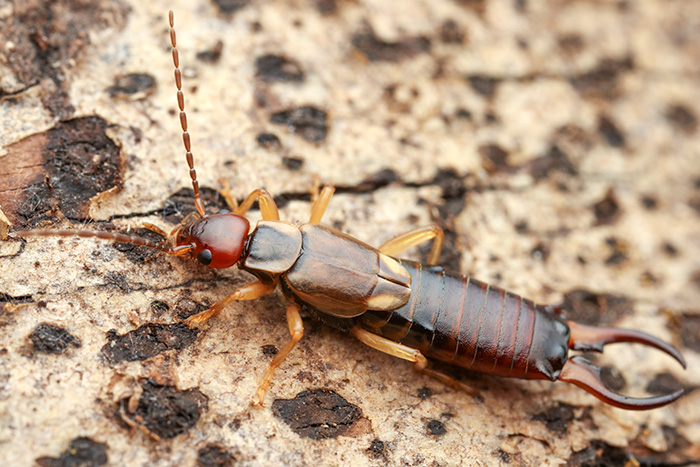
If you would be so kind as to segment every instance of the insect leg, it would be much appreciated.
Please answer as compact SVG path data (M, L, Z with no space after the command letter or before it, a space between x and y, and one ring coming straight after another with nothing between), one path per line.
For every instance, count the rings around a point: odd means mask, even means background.
M259 298L274 291L277 285L276 283L266 284L259 281L254 281L236 290L232 294L217 302L208 309L195 315L191 316L184 321L187 326L203 323L216 314L223 310L224 307L233 301L252 300Z
M240 205L233 212L242 216L249 210L255 200L259 201L258 202L263 219L268 220L279 220L279 216L278 209L271 195L265 189L256 189L248 195Z
M238 209L238 204L236 198L232 194L228 180L222 177L218 180L224 186L219 192L224 199L227 205L232 212L236 212Z
M427 265L435 265L439 260L444 240L444 233L441 227L435 224L427 226L413 229L394 237L383 244L377 250L389 256L395 256L409 248L429 240L433 240L432 248L428 256Z
M439 371L427 368L427 359L420 351L382 337L358 327L354 327L350 332L363 343L375 349L396 357L406 360L414 362L413 369L417 372L427 375L455 389L464 391L473 396L478 395L478 392L472 388Z
M144 228L162 236L166 238L170 237L169 236L168 233L161 228L153 224L146 222L142 223L143 227Z
M320 194L312 195L313 203L311 210L311 215L308 223L313 224L319 224L326 209L335 190L335 188L331 185L325 185Z
M259 386L255 395L252 400L252 404L258 406L262 406L263 404L266 391L271 381L275 371L301 338L303 335L303 322L299 313L300 307L295 303L290 303L287 308L286 312L289 329L291 335L291 339L279 353L275 357L271 363L263 380Z

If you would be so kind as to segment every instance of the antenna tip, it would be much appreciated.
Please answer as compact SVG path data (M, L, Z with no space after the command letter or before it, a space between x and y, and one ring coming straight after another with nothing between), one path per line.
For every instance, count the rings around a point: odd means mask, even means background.
M168 15L170 26L173 27L174 25L174 14L173 10L169 10Z

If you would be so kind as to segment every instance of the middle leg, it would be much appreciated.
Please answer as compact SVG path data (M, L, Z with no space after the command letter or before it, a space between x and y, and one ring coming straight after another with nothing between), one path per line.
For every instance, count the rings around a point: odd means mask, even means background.
M434 240L427 261L427 265L435 265L439 260L444 240L444 232L442 228L435 224L427 226L413 229L394 237L383 244L377 250L389 256L395 256L409 248L428 241Z
M275 371L303 336L303 322L299 313L300 309L298 304L291 302L288 306L286 313L291 339L279 353L275 357L271 363L263 380L258 387L256 394L253 398L252 404L256 406L262 406L264 401L265 394L274 374Z

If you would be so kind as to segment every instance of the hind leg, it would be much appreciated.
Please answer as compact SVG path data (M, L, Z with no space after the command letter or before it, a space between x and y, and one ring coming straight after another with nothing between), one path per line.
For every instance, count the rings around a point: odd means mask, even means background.
M420 351L371 333L359 327L355 327L350 332L363 343L375 349L396 357L413 362L413 367L414 371L427 375L455 389L464 391L473 396L477 396L478 392L469 386L460 382L453 378L439 371L427 368L427 358Z

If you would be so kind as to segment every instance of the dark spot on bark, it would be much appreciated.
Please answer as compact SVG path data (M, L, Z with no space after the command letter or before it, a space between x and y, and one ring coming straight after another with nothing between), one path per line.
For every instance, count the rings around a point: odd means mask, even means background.
M232 14L248 5L250 2L250 0L213 0L213 2L223 14Z
M700 270L695 270L697 271L692 272L689 279L690 282L695 288L700 289Z
M214 444L210 444L198 450L197 461L197 465L200 467L231 467L236 464L236 457L222 447Z
M29 338L32 343L33 349L38 352L53 354L59 354L64 352L68 346L80 347L80 343L76 338L63 328L53 325L44 323L36 326L30 335Z
M677 129L685 133L690 134L695 133L698 128L698 118L690 108L682 104L676 104L668 107L665 114L668 121Z
M535 259L543 262L547 260L550 254L550 246L542 242L538 242L535 246L530 252L531 256Z
M489 76L481 75L471 75L466 77L466 79L469 83L474 91L483 96L487 98L492 98L495 93L497 85L502 81L498 78Z
M492 111L490 110L484 114L484 120L487 125L495 124L499 122L498 116Z
M282 158L282 162L288 169L292 171L299 171L304 164L304 159L297 157L286 157L286 156Z
M134 330L120 336L115 330L108 331L107 336L108 342L101 351L107 361L113 364L123 361L142 361L170 350L181 350L193 344L197 335L197 330L188 328L184 323L174 324L145 324Z
M109 288L117 288L123 292L128 293L134 289L123 274L114 271L110 271L103 275L104 282L103 286Z
M601 441L592 440L590 446L580 451L574 452L568 460L566 466L569 467L615 467L627 465L631 457L624 449L611 446Z
M678 249L672 244L668 242L665 242L662 247L662 250L667 256L672 257L676 257L678 254Z
M395 181L399 180L398 175L391 169L383 169L375 173L369 175L360 183L350 188L336 187L336 193L366 193L374 191L387 186Z
M305 77L304 72L299 64L295 61L281 55L267 54L256 58L256 77L265 82L302 82Z
M665 372L657 375L647 384L646 391L655 395L661 395L670 394L683 388L683 385L670 373Z
M372 441L369 447L366 451L370 457L377 459L386 457L385 452L386 447L384 442L376 438L372 440Z
M147 96L155 90L156 81L152 75L145 73L132 73L116 77L113 85L106 90L111 97L116 99L123 98L142 98Z
M466 35L464 31L458 23L452 19L447 19L440 27L439 36L441 41L445 43L456 44L461 44L465 43L465 39Z
M183 188L169 197L165 202L163 208L158 212L164 221L172 225L178 225L187 215L196 211L194 203L194 194L192 188ZM200 194L207 212L217 212L222 209L227 209L228 207L224 199L218 191L205 187L200 187Z
M316 389L301 392L293 399L288 400L282 399L275 400L272 405L273 414L285 422L298 436L314 439L321 439L334 438L343 434L362 416L362 410L357 406L348 402L341 396L331 390L325 389Z
M519 14L523 14L527 13L528 1L526 0L514 0L513 4L514 6L515 11Z
M471 121L473 119L473 115L472 114L469 110L464 108L459 108L456 112L455 116L460 119Z
M429 433L430 434L436 436L440 436L446 433L446 429L444 423L438 420L432 420L427 423L426 427Z
M166 312L169 311L170 307L168 303L163 301L157 300L150 302L150 306L151 310L157 314L161 314Z
M510 463L512 459L510 454L506 452L501 449L498 449L495 453L496 456L501 462L506 463Z
M579 53L584 49L585 43L583 38L580 34L576 33L570 33L561 36L557 38L557 43L560 50L565 54L570 56L575 55Z
M322 15L326 16L331 15L337 12L338 8L338 0L315 0L316 8L318 12Z
M88 218L90 201L95 195L111 189L121 187L124 165L119 149L105 134L107 123L99 117L84 117L58 123L52 129L29 136L18 142L7 146L3 169L5 176L0 178L0 204L10 221L19 227L31 228L57 216L57 211L61 211L65 217L75 220L84 220Z
M609 266L614 266L619 265L625 263L628 259L627 253L628 249L628 245L625 241L618 239L614 237L609 237L611 238L606 239L606 244L610 247L612 251L609 257L605 259L605 264Z
M558 145L554 144L549 149L546 154L527 163L524 168L530 172L534 179L538 181L548 177L552 172L556 171L570 175L577 175L577 171L566 154L560 149Z
M162 438L169 439L186 432L194 426L200 417L203 411L207 410L209 399L196 388L183 391L179 391L176 387L168 385L161 385L150 379L143 382L142 387L143 391L139 399L138 404L134 413L129 413L129 397L119 400L117 412L117 416L129 418L134 424L143 426L152 433Z
M653 210L657 208L658 204L658 201L652 196L650 195L646 195L641 198L641 202L645 209L649 210Z
M162 252L153 248L126 243L117 242L112 245L114 249L115 249L123 253L128 260L136 264L142 264L154 258L160 258L163 254ZM167 239L152 230L143 228L130 231L129 235L159 243L164 243Z
M680 331L681 340L684 346L697 352L700 352L700 315L682 314L682 325ZM700 281L700 273L698 278Z
M205 303L200 303L195 301L188 297L184 297L177 302L175 306L175 311L178 319L182 320L206 310L209 308L209 305ZM187 296L190 292L190 291L186 290L182 293Z
M273 123L284 125L292 132L298 134L303 138L310 142L316 143L325 140L328 130L327 112L312 106L303 106L272 114L270 121Z
M263 354L267 356L272 356L277 355L278 351L279 352L278 348L274 345L263 345L261 348Z
M620 210L618 202L613 189L610 188L603 199L593 205L593 209L596 220L595 224L596 226L613 224L620 218Z
M623 376L617 367L611 366L605 366L601 367L601 374L600 372L601 379L605 385L614 391L619 392L626 387L626 382Z
M604 139L609 146L617 148L625 147L625 137L614 122L609 117L601 116L598 122L598 132Z
M556 405L549 408L543 412L533 415L531 420L538 421L543 421L548 430L561 434L566 433L569 425L574 419L574 406L561 402Z
M223 48L223 41L218 40L214 45L207 49L199 52L196 55L197 59L207 63L217 63L220 59L222 54Z
M428 387L424 387L417 390L417 396L421 399L426 399L430 398L433 394L432 390Z
M80 437L71 441L69 448L58 457L41 457L34 460L41 467L97 467L107 464L108 460L107 452L108 446L105 444L96 442L87 437Z
M379 61L396 62L413 57L420 54L429 52L431 47L431 43L429 39L425 37L409 37L397 42L386 42L375 36L373 32L356 33L351 39L352 45L370 61Z
M496 144L488 144L478 148L479 152L482 157L482 164L486 170L492 173L500 171L506 171L511 168L508 162L508 152Z
M620 95L619 83L620 75L635 68L631 57L627 57L619 60L611 59L605 59L601 61L595 69L578 75L572 76L569 80L573 87L586 98L593 98L614 99Z
M575 290L566 294L562 306L566 313L567 319L583 324L596 325L609 324L632 312L632 304L630 300L624 297L607 294L597 294L584 290Z
M271 133L261 133L257 135L256 139L259 146L268 150L275 149L279 149L281 146L281 142L279 138L275 134Z

